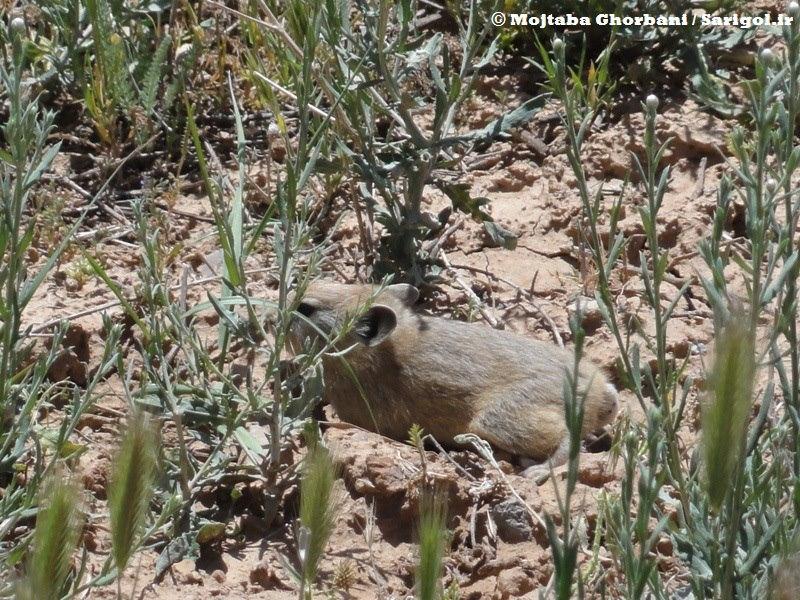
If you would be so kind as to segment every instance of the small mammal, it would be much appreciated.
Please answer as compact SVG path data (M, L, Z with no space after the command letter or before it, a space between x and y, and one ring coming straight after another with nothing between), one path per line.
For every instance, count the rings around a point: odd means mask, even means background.
M568 439L562 395L565 370L574 368L574 353L550 344L481 325L422 315L412 310L419 294L415 287L405 284L388 285L381 290L371 285L340 284L319 280L310 284L296 309L306 319L294 318L290 337L292 345L319 338L319 331L335 336L345 322L357 314L349 333L336 343L337 351L354 346L342 356L323 355L324 399L331 404L341 420L404 441L411 426L416 423L442 443L450 444L458 434L474 433L498 448L532 461L563 462L567 457ZM582 436L597 432L614 419L619 397L600 370L586 359L579 366L578 393L586 396Z

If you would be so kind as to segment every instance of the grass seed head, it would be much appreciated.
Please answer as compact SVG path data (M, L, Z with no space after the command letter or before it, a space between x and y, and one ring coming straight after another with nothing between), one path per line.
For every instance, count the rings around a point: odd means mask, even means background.
M748 319L742 314L735 314L718 335L716 354L710 377L710 390L702 408L702 446L705 464L707 490L712 507L719 511L727 492L732 486L744 449L749 414L751 410L755 364L753 335Z

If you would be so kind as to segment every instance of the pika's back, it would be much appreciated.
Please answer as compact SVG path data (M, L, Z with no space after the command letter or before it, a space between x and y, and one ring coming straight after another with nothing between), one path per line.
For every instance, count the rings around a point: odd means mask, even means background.
M409 427L416 423L445 443L460 433L474 432L504 450L532 458L543 459L556 450L566 433L562 397L566 373L574 371L574 354L553 345L485 326L421 315L412 308L419 295L415 287L399 283L382 288L317 281L309 286L297 310L313 326L298 333L312 337L316 331L333 337L346 322L353 330L345 339L346 355L325 358L325 394L342 420L404 440ZM617 395L598 368L583 360L578 371L578 390L585 398L584 433L594 432L610 422L616 412Z

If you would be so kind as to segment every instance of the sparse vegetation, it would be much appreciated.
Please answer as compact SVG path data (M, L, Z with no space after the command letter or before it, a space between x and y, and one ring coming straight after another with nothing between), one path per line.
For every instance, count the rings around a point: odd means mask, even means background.
M284 590L302 600L325 597L450 599L478 593L549 598L796 598L800 503L800 343L798 335L800 112L800 9L796 2L762 9L795 18L782 28L616 27L513 29L493 25L493 12L687 14L696 2L548 3L478 1L296 0L206 3L44 0L35 4L7 2L0 31L0 598L79 598L111 585L122 598L170 575L173 587L204 581ZM379 436L329 426L320 406L324 354L347 355L343 337L288 345L307 284L320 275L362 282L410 282L422 287L425 309L451 318L487 321L566 342L580 357L603 359L626 404L613 431L582 447L584 408L575 379L565 376L564 407L570 438L568 461L539 486L517 477L518 465L475 436L463 438L480 453L443 447L415 425L406 448ZM749 12L744 3L721 2L704 5L719 15ZM523 539L542 556L500 557ZM180 573L186 563L203 566L203 573ZM412 544L417 560L403 563Z

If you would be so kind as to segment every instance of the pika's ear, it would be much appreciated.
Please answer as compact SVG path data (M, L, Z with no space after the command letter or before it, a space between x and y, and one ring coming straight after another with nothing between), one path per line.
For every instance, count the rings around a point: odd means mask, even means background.
M420 294L418 289L412 285L400 283L387 286L385 290L408 307L413 306L417 301Z
M397 323L397 318L395 312L387 306L378 304L371 307L357 320L353 329L354 333L361 343L369 347L376 346L386 339L396 327Z

